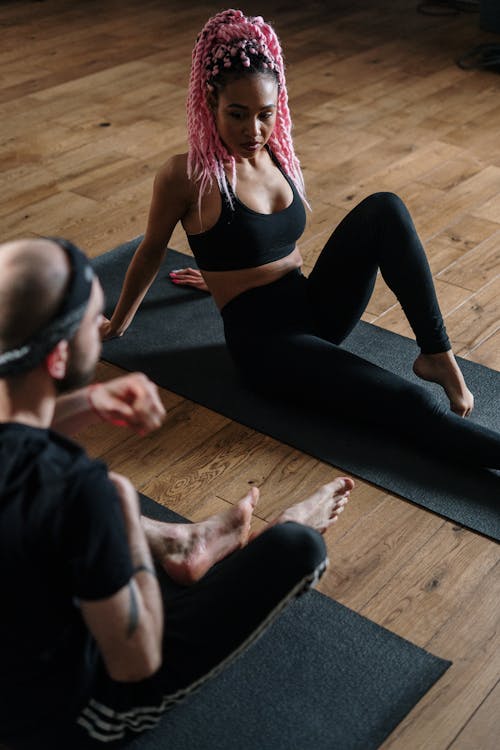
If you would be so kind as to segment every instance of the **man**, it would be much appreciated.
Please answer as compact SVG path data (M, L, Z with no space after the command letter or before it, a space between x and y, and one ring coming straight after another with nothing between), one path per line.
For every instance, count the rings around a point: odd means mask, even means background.
M140 517L137 493L126 478L109 472L102 463L89 459L78 445L64 436L98 419L126 425L144 434L161 425L166 416L154 385L139 373L88 387L101 351L100 332L104 294L84 254L65 240L31 239L0 245L0 588L4 604L0 625L0 740L15 750L109 746L127 739L128 733L150 728L170 706L216 672L255 637L288 600L312 584L326 567L325 547L320 533L337 520L354 482L343 477L318 490L312 497L284 511L265 532L249 540L251 516L259 495L256 488L228 511L196 524L166 524ZM152 555L174 581L185 586L168 600L165 612Z

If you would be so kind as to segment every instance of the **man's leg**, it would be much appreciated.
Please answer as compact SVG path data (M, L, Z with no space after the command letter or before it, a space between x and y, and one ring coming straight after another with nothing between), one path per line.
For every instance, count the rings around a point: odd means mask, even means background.
M283 511L273 524L249 543L213 566L204 577L189 587L180 589L173 595L165 594L164 664L152 678L133 684L117 683L110 680L103 668L97 679L93 698L78 719L79 742L84 741L83 747L110 741L120 742L130 732L143 731L155 725L165 711L217 673L254 641L292 599L314 584L327 566L326 550L321 534L339 518L354 483L350 478L338 478L316 491L307 499ZM72 747L80 747L74 738Z
M167 600L165 609L164 664L152 678L133 684L111 682L103 670L93 698L80 714L74 747L97 747L113 741L120 744L128 735L154 727L165 711L217 673L253 642L283 609L289 601L315 583L326 567L326 551L322 537L317 531L294 522L286 522L267 529L244 548L218 563L201 580Z

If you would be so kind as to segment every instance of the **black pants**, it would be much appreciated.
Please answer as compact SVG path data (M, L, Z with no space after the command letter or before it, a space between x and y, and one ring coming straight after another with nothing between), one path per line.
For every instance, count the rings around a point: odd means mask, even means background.
M335 416L341 414L351 419L368 421L375 427L395 431L403 437L448 458L500 469L500 434L457 416L439 403L426 389L344 350L340 345L361 318L372 293L378 269L402 305L422 352L430 354L449 350L450 346L435 293L432 276L423 249L408 211L400 199L391 193L377 193L366 199L350 212L330 237L308 279L297 270L273 283L244 292L227 304L222 310L227 346L240 372L251 386L269 395L314 407Z
M326 567L326 549L322 536L310 528L288 521L268 529L247 545L216 565L198 583L186 588L177 587L176 594L165 593L164 665L152 678L136 683L120 683L110 680L104 669L97 675L92 698L63 738L46 746L53 750L123 746L136 733L154 726L166 710L218 672L256 639L292 598L303 592L316 582ZM40 750L44 746L39 743L33 746Z

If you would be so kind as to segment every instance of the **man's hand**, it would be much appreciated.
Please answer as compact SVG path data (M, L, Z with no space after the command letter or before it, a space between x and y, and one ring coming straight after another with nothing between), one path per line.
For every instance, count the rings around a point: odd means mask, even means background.
M132 373L125 376L119 377L106 382L89 386L89 400L94 410L103 420L119 426L126 426L131 428L142 435L147 434L161 426L166 416L166 412L160 399L156 385L142 373Z

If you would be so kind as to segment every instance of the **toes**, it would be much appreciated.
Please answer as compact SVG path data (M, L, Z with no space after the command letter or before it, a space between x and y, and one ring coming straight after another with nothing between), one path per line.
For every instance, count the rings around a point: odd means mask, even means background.
M346 478L342 477L338 477L329 485L330 489L333 494L337 495L346 491L347 485Z
M251 487L251 492L253 500L254 508L257 503L259 499L260 495L260 490L256 487Z
M244 497L240 500L238 504L244 505L249 501L253 509L254 509L259 499L260 493L258 487L252 487Z
M333 509L334 508L338 508L342 507L347 503L349 498L348 495L347 495L342 496L342 497L334 499Z
M348 493L338 498L334 498L334 503L333 507L335 508L340 507L344 507L348 501L349 499L349 495Z
M343 493L349 493L354 486L354 481L349 477L338 477L330 485L332 490L334 494Z
M330 514L330 519L336 518L344 509L349 499L348 495L345 495L340 498L336 499L331 509Z
M348 492L354 488L355 484L354 480L350 477L342 477L345 483L345 485L347 492Z
M255 508L259 499L260 495L260 490L256 487L252 487L246 497L248 498L249 497L251 501L252 507L253 508Z
M332 510L331 515L330 513L330 518L336 518L339 514L343 512L345 504L346 503L342 503L342 504L335 506Z

